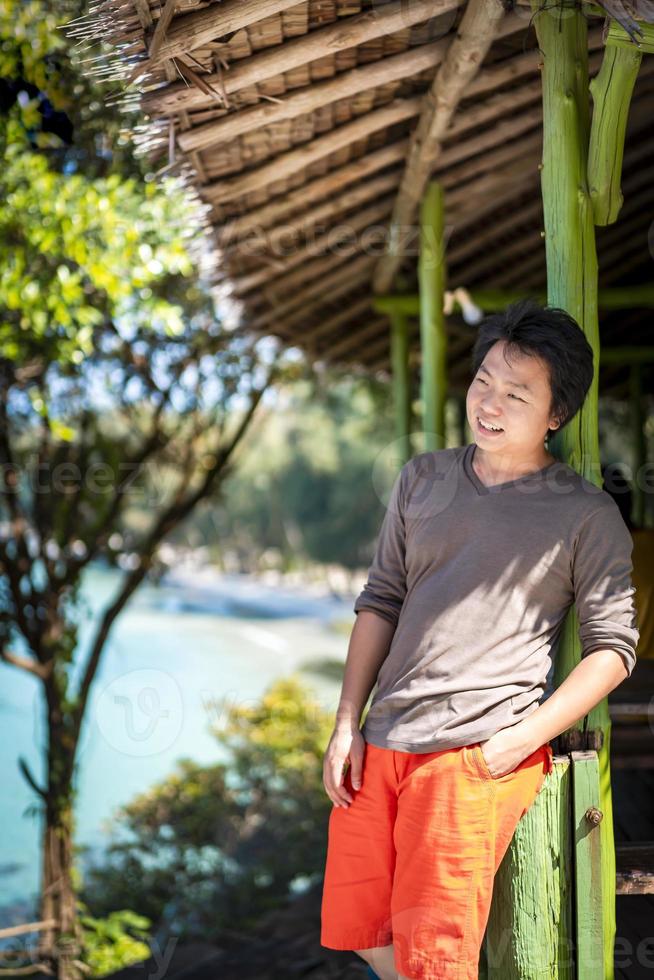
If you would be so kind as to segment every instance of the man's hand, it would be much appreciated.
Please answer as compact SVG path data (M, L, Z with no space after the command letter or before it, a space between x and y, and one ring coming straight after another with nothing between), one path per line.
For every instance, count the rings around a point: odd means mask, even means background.
M494 778L501 776L515 769L520 763L525 758L535 750L521 738L517 725L497 731L490 739L480 743L482 754L486 762L487 767Z
M361 784L363 763L365 748L365 741L359 729L349 725L341 727L336 727L333 732L325 754L323 768L323 781L326 792L335 805L347 808L352 801L352 797L344 786L344 779L346 763L350 763L350 770L351 782L354 789L359 789Z
M602 649L593 652L581 660L549 698L520 722L496 733L482 744L482 752L490 772L495 777L509 772L539 747L565 731L587 714L629 675L619 652Z

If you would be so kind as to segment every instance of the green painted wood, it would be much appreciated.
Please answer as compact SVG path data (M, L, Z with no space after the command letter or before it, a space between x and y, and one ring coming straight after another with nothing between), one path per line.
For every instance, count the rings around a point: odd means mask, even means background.
M620 185L623 161L625 136L632 93L642 60L642 52L632 43L629 48L606 43L601 69L589 85L594 102L589 150L588 175L595 224L604 226L616 221L623 202L623 197Z
M642 367L639 362L631 365L630 376L630 405L632 416L632 422L634 457L634 472L636 476L640 474L647 458L647 450L645 434L645 425L646 413L644 408L643 399ZM645 496L642 479L635 479L632 486L632 511L631 518L635 525L640 527L644 526L645 508Z
M601 486L598 428L598 370L599 366L598 273L593 210L587 176L590 133L587 20L573 0L563 0L542 11L540 0L531 0L538 43L541 52L543 95L543 155L541 178L544 212L549 305L565 308L578 321L594 351L595 374L591 388L580 411L550 442L551 451L596 485ZM600 935L594 938L603 953L605 980L613 980L613 952L615 937L615 903L616 875L610 773L610 721L606 697L587 715L588 738L600 747L599 757L601 809L605 815L600 825L603 899ZM565 620L555 664L554 687L558 687L581 659L577 616L573 607ZM581 719L559 741L563 743L584 727Z
M605 44L624 49L639 50L643 53L649 54L654 53L654 24L650 24L642 21L637 22L642 35L637 44L631 38L625 29L616 20L611 20L605 41Z
M603 925L603 884L601 827L605 816L600 803L600 772L598 754L594 751L577 751L570 753L572 772L573 802L572 808L575 857L574 863L575 885L575 940L577 965L576 980L603 980L604 974Z
M411 459L411 387L410 383L408 321L405 314L394 312L391 315L391 356L393 401L397 447L403 463Z
M571 770L568 756L555 756L553 771L548 775L536 800L519 822L514 835L495 877L491 907L480 959L480 980L574 980L572 899L573 891L573 842L569 817L572 804Z
M654 307L654 285L647 284L632 286L600 289L598 293L598 307L603 310L607 310ZM470 290L471 300L481 309L487 312L501 311L508 305L528 295L542 303L547 301L547 293L536 291L528 293L516 291L486 289ZM393 311L409 316L420 316L420 299L418 294L392 294L375 297L371 303L377 312L390 315Z
M447 376L446 367L447 345L444 309L445 278L444 197L442 185L433 180L428 186L421 206L420 229L420 253L418 267L420 298L421 377L422 423L425 451L435 451L445 447L445 406L447 390Z

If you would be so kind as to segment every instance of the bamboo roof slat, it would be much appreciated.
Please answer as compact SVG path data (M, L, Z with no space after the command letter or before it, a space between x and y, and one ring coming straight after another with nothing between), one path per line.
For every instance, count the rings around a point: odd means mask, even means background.
M335 54L349 52L352 59L357 46L411 27L443 13L454 11L460 6L460 0L416 0L408 5L403 0L399 0L352 17L342 18L330 25L287 41L282 45L235 64L224 77L219 73L211 73L204 79L211 87L223 81L225 93L229 96L250 85L260 85L267 79L284 74L289 75L294 69L304 68L311 63L331 62ZM143 110L147 113L171 114L183 109L195 109L208 103L201 95L178 83L146 92L143 99Z

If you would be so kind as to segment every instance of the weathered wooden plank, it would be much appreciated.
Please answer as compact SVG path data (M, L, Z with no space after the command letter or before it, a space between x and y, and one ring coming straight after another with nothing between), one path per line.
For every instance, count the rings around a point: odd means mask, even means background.
M572 802L570 757L556 755L554 765L534 803L519 822L512 840L495 877L491 907L482 952L479 980L571 980L575 976L572 949L573 920L572 915L574 841L568 816Z
M572 805L572 821L574 840L575 893L574 898L576 922L575 942L577 966L576 980L601 980L604 975L603 906L603 882L600 826L605 816L600 805L600 779L598 754L594 752L571 752L573 796Z

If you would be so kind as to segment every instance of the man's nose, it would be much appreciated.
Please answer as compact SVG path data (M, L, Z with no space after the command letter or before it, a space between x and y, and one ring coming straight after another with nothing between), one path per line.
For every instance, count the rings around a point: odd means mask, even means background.
M500 407L498 398L494 395L492 393L486 392L480 403L483 412L489 415L500 415Z

